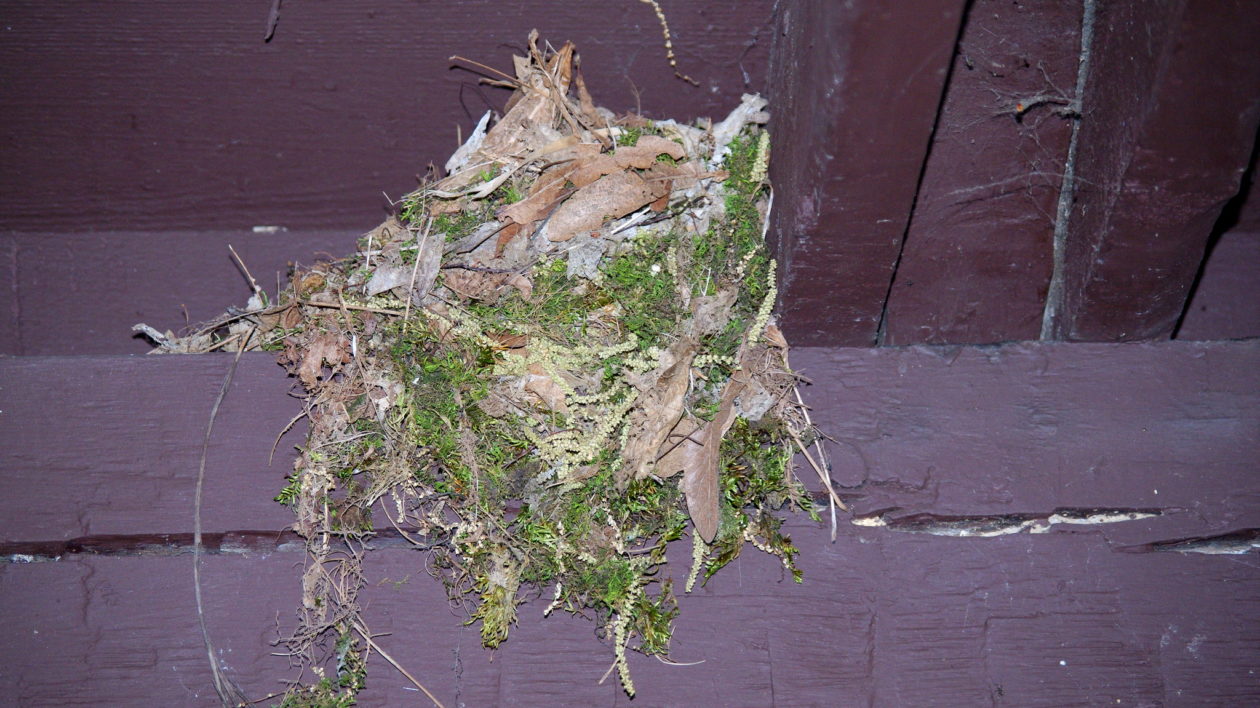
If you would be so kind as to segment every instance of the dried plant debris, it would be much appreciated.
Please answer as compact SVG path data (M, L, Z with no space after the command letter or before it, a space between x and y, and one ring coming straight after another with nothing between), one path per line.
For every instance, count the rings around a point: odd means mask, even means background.
M685 590L736 558L747 543L777 556L797 581L796 549L780 529L779 510L792 505L814 515L813 503L791 469L792 454L817 440L788 363L788 346L774 322L775 266L763 242L771 192L765 178L769 147L765 99L749 94L724 122L687 125L596 109L577 71L573 45L541 49L534 34L528 57L516 57L513 97L497 122L486 117L446 165L449 174L402 199L398 215L362 237L354 256L297 270L275 304L255 300L184 338L148 330L162 352L244 348L273 350L304 389L311 433L278 500L292 506L309 549L299 627L287 644L294 654L310 657L323 642L336 644L340 674L323 689L350 695L362 684L361 558L375 529L392 528L434 554L428 566L466 608L488 648L507 640L520 603L533 592L553 598L548 608L594 617L605 629L625 691L634 694L625 650L666 655L677 604L665 566L667 545L691 532L694 551Z

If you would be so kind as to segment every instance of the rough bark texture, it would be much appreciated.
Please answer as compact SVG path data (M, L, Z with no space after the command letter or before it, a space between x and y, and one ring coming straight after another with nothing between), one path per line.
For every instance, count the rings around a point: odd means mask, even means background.
M1030 344L996 348L802 349L794 362L818 383L806 392L819 423L837 439L832 462L860 524L841 514L838 541L831 545L825 528L797 520L789 524L807 580L800 587L787 580L775 560L751 550L697 593L683 598L672 658L706 663L678 668L633 655L638 705L948 705L1247 704L1260 697L1252 672L1260 655L1260 578L1251 559L1260 530L1260 490L1253 463L1260 455L1260 342L1110 345ZM11 474L35 471L3 488L6 543L86 532L136 534L189 528L195 452L226 357L96 358L0 360L3 468ZM11 639L0 648L0 690L20 705L212 705L193 607L189 555L96 556L80 553L49 562L0 564L0 595ZM366 619L384 647L449 705L628 704L613 682L597 683L611 661L590 623L561 616L539 618L546 598L524 605L512 640L490 660L461 611L449 609L418 553L387 549L371 556ZM267 643L289 626L297 600L301 555L282 545L208 556L205 575L210 629L230 674L256 699L293 674ZM207 478L207 529L230 530L237 524L280 529L286 514L269 501L290 458L262 467L275 434L289 416L288 382L266 354L246 356L217 428ZM377 656L364 705L416 705L418 695ZM1141 519L1054 524L1043 534L1028 529L1054 515L1151 514ZM97 470L145 469L150 459L164 461L152 475L116 472L110 490L84 487ZM687 548L681 548L671 573L685 576Z
M793 341L803 345L874 345L883 307L909 216L944 86L965 3L958 0L889 3L872 0L847 3L787 1L781 7L770 79L774 111L771 127L778 139L770 175L777 190L772 229L778 240L784 330Z

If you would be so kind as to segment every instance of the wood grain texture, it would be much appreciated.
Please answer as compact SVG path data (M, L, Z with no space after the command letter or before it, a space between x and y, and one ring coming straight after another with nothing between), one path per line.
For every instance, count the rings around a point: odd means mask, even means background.
M877 329L927 151L965 4L956 0L889 3L874 1L843 3L783 2L770 74L776 152L770 166L777 197L770 230L778 242L784 331L799 345L874 345Z
M11 640L0 644L0 680L7 704L21 706L219 706L197 620L190 556L178 558L67 558L58 562L0 566L0 599ZM207 626L225 673L254 699L285 690L282 680L296 680L299 674L272 643L293 626L291 619L300 602L300 583L292 581L300 571L300 555L287 553L247 558L205 557L202 574Z
M389 652L449 705L926 705L1089 706L1116 702L1152 705L1242 705L1260 700L1260 575L1253 550L1201 544L1199 552L1175 552L1162 543L1260 532L1260 341L795 350L793 363L816 382L805 392L817 421L834 437L833 476L866 525L842 517L835 545L824 527L796 518L788 524L806 578L794 585L774 559L751 550L683 602L672 654L681 667L630 656L640 696L631 704L611 680L598 684L612 657L590 622L541 614L547 597L523 605L513 639L492 656L425 573L424 555L392 548L371 555L364 596L369 626ZM90 530L186 528L197 442L227 357L0 359L0 412L5 538L17 522L46 536ZM12 635L0 650L0 690L24 703L209 705L209 681L194 622L188 557L76 557L57 562L0 564L0 598ZM256 699L274 688L287 669L266 643L290 626L300 575L300 553L217 555L208 559L210 626L230 671ZM224 409L207 479L234 483L234 497L207 486L207 526L288 522L270 498L279 475L261 469L275 430L296 403L283 396L289 382L267 355L246 357ZM1068 510L1145 510L1158 516L1129 521L1054 526L990 537L956 535L959 519L1000 526L1016 518ZM418 695L376 656L363 705L416 705ZM671 557L671 575L685 576L686 547ZM183 411L156 403L178 391L189 401ZM164 461L159 475L130 472L152 459Z
M1232 230L1221 235L1211 248L1176 335L1179 339L1206 340L1260 337L1260 289L1260 223L1255 231Z
M1122 341L1169 337L1182 313L1210 235L1223 207L1237 192L1250 158L1260 118L1260 47L1254 40L1260 33L1260 16L1249 2L1162 2L1158 3L1100 3L1090 76L1084 93L1074 210L1067 230L1063 299L1053 323L1054 337L1080 341Z
M0 354L21 355L144 354L152 349L151 343L130 329L139 322L174 332L221 315L228 306L243 306L251 293L248 280L231 257L228 247L234 247L261 287L274 295L278 280L284 283L291 263L307 265L347 255L354 250L356 237L368 229L359 230L313 230L255 233L249 230L213 231L58 233L13 233L0 235L0 243L11 250L12 287L1 293L3 327L14 333L0 341Z
M297 3L285 6L273 40L263 43L268 3L233 0L211 4L186 0L105 5L81 1L50 4L20 0L7 3L0 45L0 109L5 118L0 154L0 227L27 231L128 229L243 228L261 224L311 228L369 228L382 219L387 201L413 189L429 161L441 165L455 148L457 125L467 133L487 107L501 108L508 92L479 86L471 72L448 70L455 53L510 72L512 52L521 53L531 27L557 46L570 39L578 44L588 85L598 103L619 111L639 107L652 118L723 116L736 105L741 91L764 91L772 2L760 0L719 7L695 1L669 3L667 9L679 68L700 82L696 87L675 78L665 59L660 27L651 7L633 0L599 4L505 3L488 0L436 3L379 0L351 3Z
M206 423L232 357L219 356L0 358L0 510L0 541L62 540L92 535L192 532L192 500ZM292 520L286 509L272 501L292 469L291 447L304 441L305 425L302 420L280 441L274 463L267 466L271 446L286 424L302 410L301 401L287 394L292 384L270 354L245 355L219 412L209 450L204 488L203 525L207 532L280 529Z
M1077 3L1024 4L992 0L972 2L953 62L953 68L886 309L881 343L892 345L924 343L987 343L1038 338L1052 266L1054 218L1070 130L1070 119L1061 115L1075 81L1081 10ZM1047 95L1060 102L1032 103Z

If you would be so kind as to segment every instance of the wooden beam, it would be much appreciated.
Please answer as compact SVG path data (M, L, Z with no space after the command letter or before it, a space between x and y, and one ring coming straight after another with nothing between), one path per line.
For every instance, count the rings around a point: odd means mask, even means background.
M455 53L511 73L511 54L523 54L528 31L535 26L556 46L573 39L581 53L586 80L598 104L620 112L638 107L653 118L723 117L735 106L742 91L764 91L772 0L747 0L714 12L707 1L665 3L679 70L693 76L698 87L677 79L667 61L661 28L651 6L631 0L614 3L557 3L541 0L501 4L396 2L286 3L272 40L263 43L269 2L202 3L189 0L118 7L80 0L51 4L19 0L6 4L0 55L0 110L8 137L0 146L0 228L28 231L235 229L267 224L310 229L368 229L382 220L387 203L414 189L428 162L442 164L487 108L501 109L509 92L480 85L476 73L448 69Z
M228 356L169 356L139 357L0 357L0 406L4 420L0 434L0 542L60 541L93 535L141 535L187 533L193 531L193 496L203 439L211 410L232 357ZM251 354L242 358L233 383L219 411L209 451L204 485L203 526L207 532L282 529L292 521L287 509L272 500L292 471L292 446L304 443L306 422L299 420L279 442L273 464L268 464L273 443L302 408L301 401L286 394L292 384L270 354Z
M9 246L13 279L0 296L0 302L9 304L0 311L0 332L13 331L14 336L0 338L0 354L29 355L144 354L152 345L130 329L137 322L177 332L186 327L221 315L228 306L243 306L251 294L248 281L230 255L228 245L234 247L263 289L274 295L278 279L284 283L291 263L306 265L351 253L362 230L307 229L259 234L250 230L175 230L151 232L133 230L89 233L15 233L0 235L0 247Z
M782 3L770 75L775 146L770 172L777 191L771 229L778 243L784 328L793 341L803 345L874 345L876 333L924 161L966 3L958 0L892 4L875 0L842 3L793 1Z
M890 294L881 335L881 344L980 343L1035 339L1039 336L1045 297L1051 275L1054 217L1072 119L1065 116L1077 71L1081 7L1074 3L1019 4L996 0L978 0L970 6L901 257Z
M1255 592L1254 544L1260 543L1260 341L795 350L793 362L816 382L805 394L820 425L835 439L831 462L856 517L841 516L835 545L824 526L795 517L787 524L805 574L804 585L785 581L779 560L750 550L682 602L672 656L682 667L631 654L640 700L649 705L1092 703L1104 700L1238 705L1254 694ZM4 538L30 541L73 533L187 529L198 443L227 356L0 359L0 517ZM97 702L174 705L209 700L209 676L193 609L189 555L73 555L55 562L0 563L0 596L11 640L0 644L0 692L21 704ZM368 555L368 582L360 598L379 641L448 705L626 703L614 681L598 682L612 658L588 622L558 614L542 620L545 596L521 606L513 637L494 655L483 650L464 613L450 610L440 585L426 577L423 554L391 548ZM255 551L206 557L204 586L209 625L230 674L256 700L293 675L270 642L290 628L300 586L301 553ZM275 433L298 404L284 395L289 382L267 355L249 355L224 403L207 475L207 528L287 523L285 511L268 500L291 458L263 467ZM405 680L374 656L364 705L416 705ZM685 576L689 557L685 543L671 559L670 575Z
M1260 120L1260 15L1247 0L1208 3L1188 2L1130 3L1098 0L1090 71L1082 100L1074 202L1062 239L1063 267L1052 284L1044 335L1075 341L1119 341L1169 337L1182 313L1210 234L1224 205L1238 191Z

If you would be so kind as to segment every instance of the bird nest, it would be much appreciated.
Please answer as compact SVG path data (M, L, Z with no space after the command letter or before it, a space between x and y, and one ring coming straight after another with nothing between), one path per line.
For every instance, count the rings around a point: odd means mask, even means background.
M363 582L361 560L374 534L389 532L433 553L428 568L467 609L487 648L504 642L529 591L552 598L546 609L593 616L611 643L623 688L633 696L626 649L666 656L677 606L673 581L664 569L668 544L691 535L693 564L680 581L687 592L751 546L776 556L797 581L796 550L780 529L782 509L794 506L817 518L812 500L793 472L793 453L804 452L834 503L817 439L788 361L788 345L774 321L775 264L764 243L770 205L766 100L750 94L723 121L688 125L597 109L576 69L574 46L540 48L531 34L529 57L515 57L514 95L492 128L489 113L445 165L447 175L402 198L397 215L362 237L352 256L295 270L274 303L257 287L250 303L182 338L147 330L164 352L270 349L302 385L310 433L277 500L291 506L308 551L299 624L286 645L298 656L335 643L338 673L291 700L353 695L362 685L365 654L374 648L355 597Z

